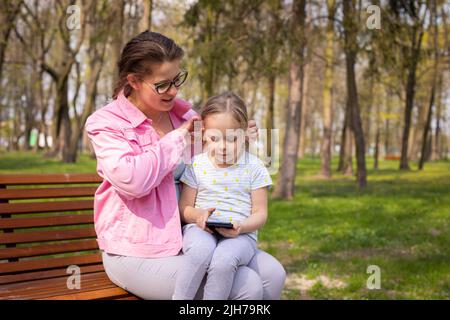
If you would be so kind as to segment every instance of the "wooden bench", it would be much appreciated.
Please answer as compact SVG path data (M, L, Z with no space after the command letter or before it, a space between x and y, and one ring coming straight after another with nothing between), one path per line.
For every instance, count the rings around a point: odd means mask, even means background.
M95 174L0 174L0 299L81 299L139 299L128 292L118 287L110 281L103 268L101 254L98 248L93 222L93 196L101 178ZM79 267L81 281L79 288L69 284L74 275L69 267L74 265Z
M394 160L396 161L401 159L401 156L400 155L396 155L388 154L390 155L386 155L384 158L384 160Z

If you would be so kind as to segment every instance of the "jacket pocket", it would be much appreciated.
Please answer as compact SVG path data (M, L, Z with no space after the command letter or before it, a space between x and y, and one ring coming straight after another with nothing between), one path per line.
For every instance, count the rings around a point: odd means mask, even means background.
M143 152L144 148L151 144L151 139L150 132L147 130L141 130L137 131L133 129L125 129L124 131L124 135L127 140L132 148L136 151Z

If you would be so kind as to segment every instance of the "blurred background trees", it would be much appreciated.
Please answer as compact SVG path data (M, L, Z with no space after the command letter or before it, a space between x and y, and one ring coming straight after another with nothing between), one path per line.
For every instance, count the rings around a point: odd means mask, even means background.
M179 95L198 108L211 95L227 90L235 90L248 104L249 112L260 128L279 129L281 158L275 196L290 199L295 191L295 175L297 160L306 157L321 157L322 168L318 176L327 179L337 170L355 176L357 185L362 188L367 184L366 157L373 157L375 169L381 157L398 161L400 169L408 169L414 161L422 168L428 160L447 159L449 151L449 26L448 17L450 6L443 0L380 1L306 0L235 0L225 1L203 0L176 1L148 0L45 0L6 0L0 2L0 151L30 150L58 158L65 162L76 162L79 152L91 152L83 130L87 116L110 101L117 74L116 66L122 46L133 36L147 29L165 34L175 39L187 52L183 65L189 70L189 80ZM261 145L271 157L276 149L270 137ZM332 157L338 157L337 167L332 167Z

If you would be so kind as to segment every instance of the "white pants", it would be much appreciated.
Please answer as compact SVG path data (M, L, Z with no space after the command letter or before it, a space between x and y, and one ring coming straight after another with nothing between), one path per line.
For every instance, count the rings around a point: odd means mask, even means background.
M229 298L238 267L247 265L251 261L257 250L257 244L255 240L246 234L240 235L234 238L226 238L217 233L211 234L201 229L195 224L188 224L183 227L183 252L184 256L182 268L178 272L173 300L192 300L196 295L204 277L207 273L207 279L204 288L203 300L225 300ZM262 283L260 283L261 293L259 297L254 297L254 299L262 300Z
M103 252L103 262L105 270L112 282L124 289L143 299L154 300L171 300L174 293L174 289L176 277L183 263L183 254L177 256L158 258L145 258L115 255ZM258 249L250 262L247 266L242 266L238 267L234 279L229 299L238 300L252 299L255 300L262 299L275 300L280 299L281 293L284 286L286 274L284 268L274 257ZM201 299L203 296L203 289L206 279L203 280L195 299Z

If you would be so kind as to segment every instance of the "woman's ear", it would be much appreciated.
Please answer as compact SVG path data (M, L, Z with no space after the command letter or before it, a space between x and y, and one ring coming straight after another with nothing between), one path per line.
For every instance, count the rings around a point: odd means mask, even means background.
M128 74L127 76L127 80L129 84L134 90L138 90L139 88L139 82L137 80L136 76L133 74Z

